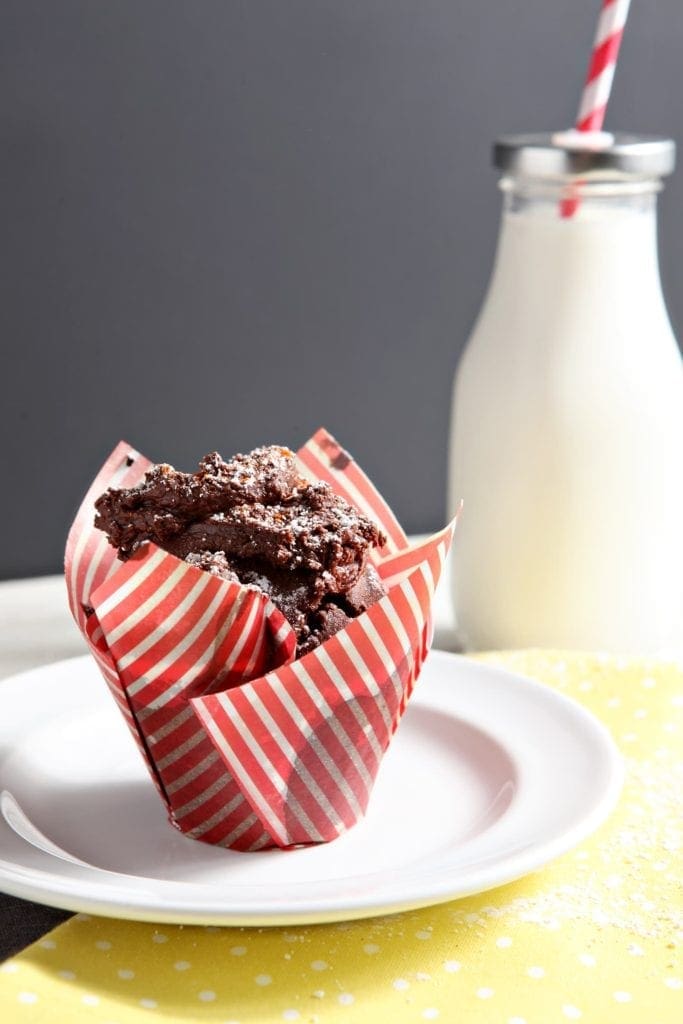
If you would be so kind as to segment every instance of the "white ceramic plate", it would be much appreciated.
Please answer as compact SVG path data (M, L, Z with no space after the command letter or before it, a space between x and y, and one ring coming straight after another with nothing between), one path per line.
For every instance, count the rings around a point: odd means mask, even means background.
M615 802L621 783L620 759L604 728L577 704L533 681L447 653L432 651L408 709L382 765L365 821L331 844L285 852L235 853L188 839L172 828L124 723L89 656L57 663L0 682L0 888L14 895L73 910L157 922L260 925L341 920L395 912L479 892L524 875L576 844L601 822Z

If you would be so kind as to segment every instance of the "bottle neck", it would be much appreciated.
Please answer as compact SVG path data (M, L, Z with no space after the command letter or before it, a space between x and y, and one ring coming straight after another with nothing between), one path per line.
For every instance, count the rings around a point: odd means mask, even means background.
M528 203L559 203L564 199L571 196L581 204L588 204L588 208L613 209L617 207L639 208L643 202L647 205L663 188L661 179L652 177L622 176L618 178L600 177L582 178L578 176L559 176L552 178L540 178L516 176L503 176L499 182L499 187L509 201L517 207Z
M573 295L576 301L642 302L644 296L662 302L657 249L656 198L661 184L654 179L619 182L583 182L572 179L542 182L508 177L501 182L504 198L501 227L493 284L503 275L507 284L515 278L521 290L543 290L566 299Z

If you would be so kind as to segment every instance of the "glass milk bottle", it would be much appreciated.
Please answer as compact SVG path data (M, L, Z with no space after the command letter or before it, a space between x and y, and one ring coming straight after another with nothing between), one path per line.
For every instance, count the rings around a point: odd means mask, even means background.
M463 643L470 649L546 646L638 653L683 654L683 366L664 303L659 276L656 231L656 200L662 177L673 170L675 149L672 140L618 134L600 151L555 144L550 134L500 138L494 149L494 162L502 172L503 211L496 259L489 290L455 377L449 460L449 500L452 510L462 497L464 506L454 547L453 592L458 627Z

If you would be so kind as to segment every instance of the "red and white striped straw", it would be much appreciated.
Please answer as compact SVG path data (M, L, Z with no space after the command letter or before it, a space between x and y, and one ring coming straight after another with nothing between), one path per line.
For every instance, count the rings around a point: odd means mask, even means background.
M613 81L620 47L631 0L602 0L600 12L587 73L576 120L574 132L583 134L594 133L594 145L605 144L605 139L600 138ZM566 195L560 200L559 211L563 219L572 218L579 206L578 190L575 185L569 187ZM574 133L568 132L565 137L569 137Z
M631 0L602 0L601 8L585 83L579 107L576 123L576 129L581 132L598 131L602 128L613 81L619 51Z

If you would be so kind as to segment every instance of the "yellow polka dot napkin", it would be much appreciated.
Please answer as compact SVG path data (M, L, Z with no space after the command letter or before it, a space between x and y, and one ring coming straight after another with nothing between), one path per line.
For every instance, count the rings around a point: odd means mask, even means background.
M485 657L515 671L536 678L582 702L610 728L627 764L626 784L617 810L592 838L540 871L518 881L474 897L400 915L330 925L254 929L149 925L78 915L0 968L0 1019L7 1024L138 1024L143 1021L212 1022L216 1024L293 1021L303 1024L402 1024L429 1021L499 1024L679 1024L683 1019L683 736L683 665L547 652L519 652Z

